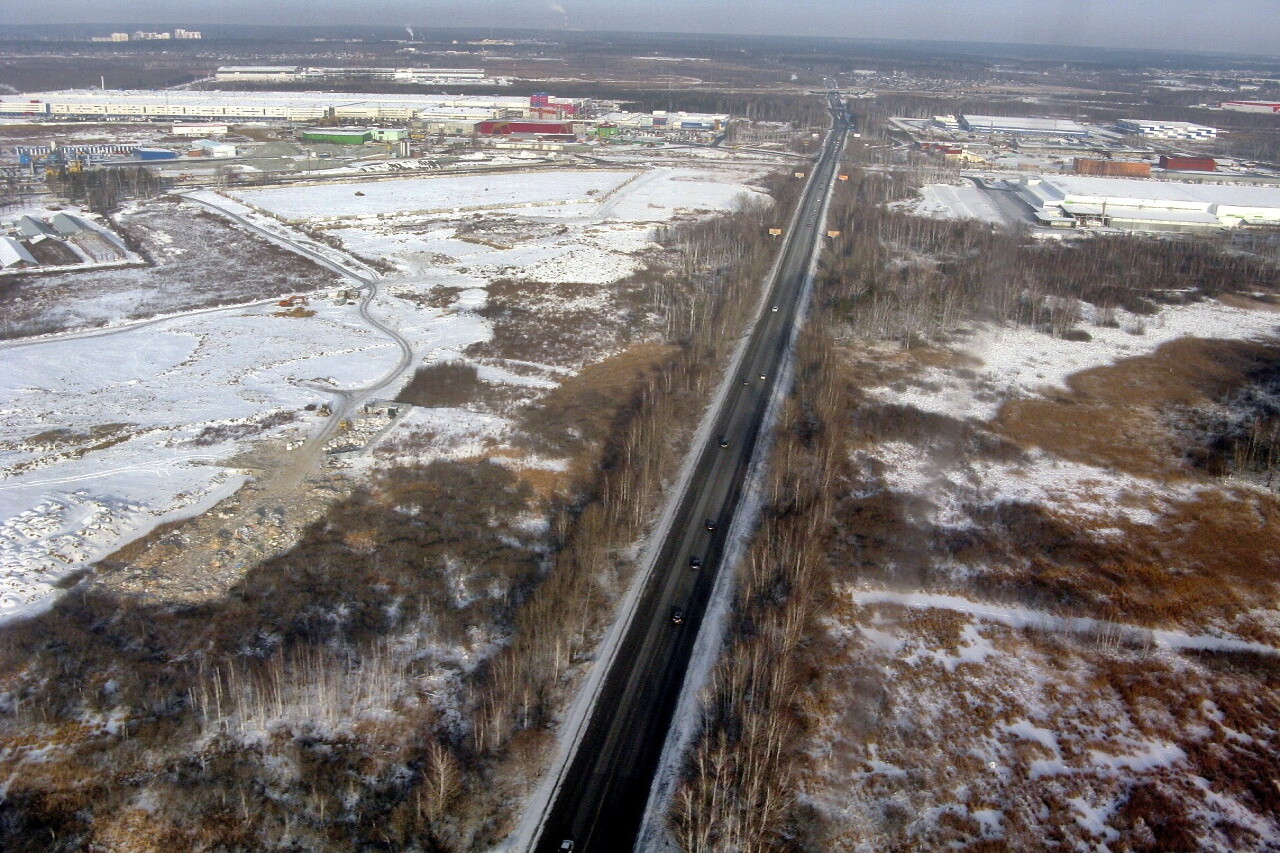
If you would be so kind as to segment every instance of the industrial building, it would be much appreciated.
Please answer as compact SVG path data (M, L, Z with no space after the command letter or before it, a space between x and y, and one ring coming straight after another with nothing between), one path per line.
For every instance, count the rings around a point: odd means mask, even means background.
M959 117L960 126L968 132L990 134L1004 134L1017 136L1028 135L1041 135L1063 137L1086 137L1090 135L1089 129L1075 121L1063 119L1027 117L1009 117L974 115L965 114Z
M302 79L302 74L305 69L301 66L224 66L217 69L215 76L216 82L292 82Z
M1146 178L1151 176L1151 166L1148 162L1089 158L1075 158L1073 164L1075 174L1116 177Z
M333 79L386 81L407 84L454 84L459 85L504 84L504 79L488 78L483 68L405 68L383 67L315 67L293 66L221 66L215 73L215 81L227 83L254 82L316 82Z
M1159 161L1159 167L1166 170L1179 171L1213 172L1217 170L1217 161L1211 157L1197 157L1162 155Z
M1280 227L1280 187L1178 183L1114 178L1066 176L1022 179L1016 194L1030 206L1043 224L1101 225L1134 231L1191 231L1246 227Z
M575 124L568 122L534 121L490 120L480 122L476 129L479 134L486 135L511 136L576 136Z
M227 158L236 156L237 150L234 144L207 139L199 139L190 143L190 153L199 156L214 158Z
M1280 102L1249 101L1237 100L1220 102L1220 107L1225 110L1280 115Z
M1205 141L1215 139L1218 132L1216 128L1180 121L1154 121L1138 119L1122 119L1117 122L1117 128L1123 132L1152 139L1195 140Z
M478 121L490 119L491 115L474 115L463 118L452 116L441 116L421 114L419 120L424 131L432 135L456 137L461 136L468 136L475 132Z
M171 133L176 136L184 136L204 137L226 135L229 131L229 126L224 123L177 123L172 126Z
M21 242L10 236L0 236L0 267L6 270L37 266L38 262Z
M311 128L303 130L300 134L300 139L305 142L326 143L340 145L361 145L372 140L372 131L368 128L352 127L344 128Z
M48 223L29 215L22 215L14 224L23 238L30 239L55 236L55 231Z
M532 94L530 98L530 116L537 118L571 118L577 115L581 105L579 101L575 99L553 97L546 92Z
M75 90L0 97L0 117L55 118L74 120L280 120L311 123L327 119L350 122L465 121L532 117L531 98L515 96L472 95L371 95L317 92L215 92L178 90L148 91ZM581 115L589 110L590 100L574 99L574 112Z
M57 164L68 165L72 163L93 164L113 157L131 155L135 152L138 146L127 144L105 144L61 145L52 143L38 146L15 146L13 150L22 165L42 165Z
M164 148L146 147L140 147L133 150L134 156L143 161L155 161L177 159L179 155L176 151Z
M681 112L670 112L657 110L652 113L652 126L656 128L666 128L678 130L696 130L717 131L722 129L728 122L730 117L725 114L709 114Z
M73 236L89 228L85 221L76 216L60 212L55 214L50 221L52 226L59 236L66 237Z

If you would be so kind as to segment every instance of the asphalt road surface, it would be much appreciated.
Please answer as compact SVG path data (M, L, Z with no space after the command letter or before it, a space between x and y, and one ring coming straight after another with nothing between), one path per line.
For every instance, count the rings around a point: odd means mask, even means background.
M565 840L573 841L573 850L615 853L633 848L656 767L725 545L725 537L791 336L814 246L822 233L821 212L849 129L843 104L832 94L833 129L809 178L792 234L788 234L770 298L750 338L732 394L722 407L715 429L700 454L688 492L684 495L645 591L592 712L591 718L540 831L535 851L558 851ZM694 557L702 561L699 568L690 566Z

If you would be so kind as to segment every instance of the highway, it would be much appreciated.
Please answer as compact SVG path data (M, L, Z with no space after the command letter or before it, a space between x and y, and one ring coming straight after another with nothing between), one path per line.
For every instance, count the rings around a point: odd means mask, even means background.
M822 210L837 169L849 125L843 104L833 92L828 95L834 124L804 190L763 310L752 331L730 393L723 402L710 437L698 456L695 471L658 554L657 562L603 685L583 734L542 823L534 851L561 851L563 842L572 840L574 852L632 850L658 761L725 545L725 539L781 368L791 342L814 247L823 234ZM692 557L702 561L698 569L691 566ZM797 164L798 172L811 167Z

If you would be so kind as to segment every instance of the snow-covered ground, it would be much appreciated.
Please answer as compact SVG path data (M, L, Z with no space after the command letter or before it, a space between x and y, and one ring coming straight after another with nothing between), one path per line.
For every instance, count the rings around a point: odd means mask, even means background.
M1024 616L958 602L871 595L831 624L819 693L847 713L833 715L814 732L807 757L806 802L825 823L830 850L957 849L983 840L1016 849L1121 850L1155 840L1147 849L1274 850L1280 839L1274 814L1264 807L1268 795L1238 782L1274 764L1275 734L1267 719L1268 703L1230 670L1159 646L1133 645L1130 637L1095 635L1065 643L1050 624L1024 621Z
M523 206L552 206L594 203L597 196L606 195L637 174L629 171L556 170L540 172L410 178L394 181L360 181L310 186L302 193L295 187L236 191L236 197L255 207L267 210L288 220L320 219L329 220L386 216L402 217L421 213L449 213L477 209Z
M0 583L6 587L0 613L13 612L47 597L51 581L104 555L177 513L198 509L232 490L245 476L227 465L239 444L212 434L217 428L243 426L248 437L259 438L265 430L254 427L278 412L287 423L265 431L276 436L289 431L303 438L321 427L320 419L303 408L332 400L332 391L366 385L394 363L397 354L391 342L360 324L354 308L318 305L314 318L283 317L263 307L178 317L136 329L34 343L5 351L7 370L0 378L0 461L5 469L0 492ZM483 322L451 325L447 343L456 346L485 336Z
M1274 764L1276 741L1264 685L1266 666L1216 662L1266 660L1280 653L1274 595L1254 594L1234 611L1196 594L1184 566L1109 558L1109 543L1158 543L1187 532L1179 528L1222 523L1183 514L1206 495L1222 495L1231 512L1267 524L1274 498L1246 482L1197 477L1146 477L1118 466L1068 459L1034 447L988 457L957 442L867 438L853 460L873 482L867 501L883 500L910 519L903 537L958 544L951 550L904 556L927 580L918 590L869 579L842 581L827 631L814 707L842 709L815 714L806 752L805 803L821 815L832 850L937 849L986 841L1024 850L1052 844L1063 849L1278 849L1280 828L1266 800L1242 781ZM1070 399L1067 379L1078 372L1153 353L1160 345L1182 337L1275 340L1280 315L1206 302L1162 309L1156 317L1120 316L1118 328L1088 327L1091 341L1068 341L1029 329L980 325L951 337L952 365L929 366L868 391L871 401L963 420L975 431L1000 433L999 408L1010 400ZM1057 558L1053 532L1042 542L1019 541L1021 528L1000 529L1001 507L1026 507L1037 518L1065 519L1078 550ZM988 565L991 553L975 545L986 532L1026 559L1011 569ZM1168 584L1176 605L1139 620L1124 606L1143 606ZM1069 593L1037 595L1037 582L1077 590L1072 570L1087 592L1064 610ZM1024 598L991 601L975 589L1030 590ZM1230 589L1235 577L1196 576L1198 580ZM1142 433L1116 436L1117 444L1146 441ZM1013 572L1013 587L999 585L1004 571Z
M974 219L1000 225L1006 224L1007 220L981 188L967 182L961 185L937 184L926 185L922 188L920 198L898 204L902 209L918 215L949 219Z
M237 488L248 474L233 459L254 442L273 436L289 443L318 433L326 421L304 406L335 401L341 392L364 389L395 367L400 353L394 341L364 320L357 304L340 304L322 295L307 306L314 316L284 317L274 303L208 309L96 331L51 335L2 346L6 367L0 385L0 618L47 604L59 577L88 565L163 522L202 511ZM474 224L472 211L407 223L370 219L328 232L358 255L390 261L398 271L382 278L368 311L410 342L414 365L466 359L467 348L492 337L492 325L478 313L487 305L489 283L499 278L605 287L638 268L638 254L652 248L652 226L681 215L730 208L761 172L761 167L685 166L648 169L545 172L368 182L359 198L354 183L263 191L280 209L304 215L383 210L441 203L464 208L479 197L505 243ZM409 435L437 442L425 457L456 458L493 445L508 429L504 418L460 410L434 409L411 412L386 439L390 446ZM300 246L329 265L366 281L377 276L366 265L235 201L205 192L198 200L230 212L279 243ZM564 377L566 366L474 358L482 382L545 389ZM547 310L608 311L603 292L564 298ZM235 276L235 266L199 270L203 287L211 276ZM555 199L558 204L530 208L523 205ZM555 459L528 462L554 468ZM426 298L445 289L446 299Z
M947 369L929 369L915 376L909 384L872 390L880 399L960 418L991 419L1006 399L1037 395L1048 389L1061 389L1070 375L1122 359L1149 354L1163 344L1181 337L1247 339L1274 335L1280 328L1280 315L1269 312L1234 308L1212 299L1179 308L1167 308L1152 318L1116 311L1116 326L1087 326L1090 341L1063 341L1026 326L979 325L968 331L952 348L979 361L976 380L958 377Z

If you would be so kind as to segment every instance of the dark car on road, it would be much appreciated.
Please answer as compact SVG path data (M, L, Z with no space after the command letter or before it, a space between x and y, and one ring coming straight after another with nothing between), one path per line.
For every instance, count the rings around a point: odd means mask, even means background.
M703 564L702 558L698 556L694 555L689 557L689 565L691 569L696 570L701 568Z
M678 625L684 623L684 611L680 608L677 607L672 609L671 618L672 623Z

